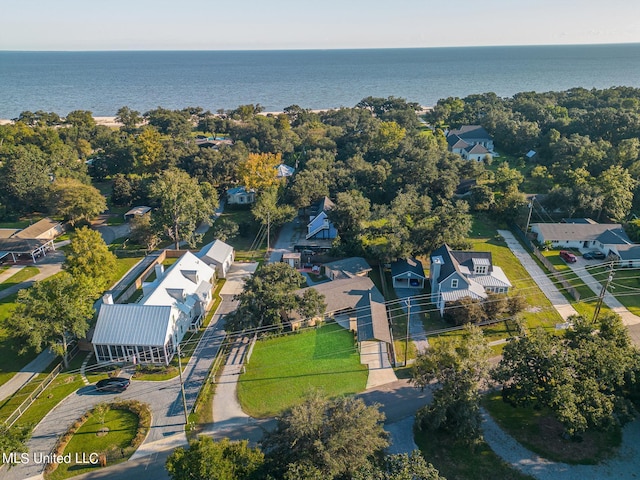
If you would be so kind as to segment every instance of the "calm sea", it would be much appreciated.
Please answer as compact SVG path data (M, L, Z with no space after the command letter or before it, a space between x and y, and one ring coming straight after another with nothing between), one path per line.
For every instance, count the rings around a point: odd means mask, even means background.
M25 110L54 111L62 116L75 109L91 110L96 116L112 116L122 105L144 112L158 106L174 109L197 105L212 111L235 108L241 104L259 103L268 111L281 111L284 107L295 104L312 109L352 106L366 96L386 97L391 95L431 106L440 98L492 91L501 96L509 96L521 91L547 91L581 87L640 86L640 44L621 45L498 47L347 50L275 51L162 51L110 52L0 52L0 118L13 118Z

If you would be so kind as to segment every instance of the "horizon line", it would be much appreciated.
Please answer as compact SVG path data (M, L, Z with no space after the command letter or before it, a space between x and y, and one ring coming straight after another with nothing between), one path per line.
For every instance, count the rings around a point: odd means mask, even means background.
M98 53L121 52L278 52L311 51L360 51L383 50L410 50L476 48L508 48L541 47L615 46L640 45L640 41L635 42L613 42L591 43L565 43L533 44L507 44L475 45L459 45L388 47L346 47L324 48L320 47L306 48L229 48L225 49L205 48L150 48L144 49L138 48L116 49L84 49L80 50L70 49L40 49L36 50L20 49L0 49L0 53Z

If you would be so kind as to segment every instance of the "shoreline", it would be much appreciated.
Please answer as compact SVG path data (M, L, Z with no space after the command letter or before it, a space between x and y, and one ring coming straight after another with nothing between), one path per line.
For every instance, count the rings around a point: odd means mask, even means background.
M116 120L116 116L92 116L97 125L118 128L124 125ZM320 113L333 110L338 110L345 107L332 107L334 108L318 109L309 109L309 112L314 113ZM265 112L267 111L257 114L263 116L278 115L283 114L283 111L273 111ZM421 110L417 111L417 115L423 115L432 109L432 106L421 106ZM15 122L11 119L4 119L0 118L0 126L12 124ZM214 116L218 116L220 114L213 114ZM352 106L347 108L353 108Z

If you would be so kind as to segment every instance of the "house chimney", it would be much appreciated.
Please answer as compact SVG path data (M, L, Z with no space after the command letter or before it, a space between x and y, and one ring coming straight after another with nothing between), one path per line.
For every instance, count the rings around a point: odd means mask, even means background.
M158 280L162 278L164 274L164 265L160 264L156 264L154 267L154 270L156 275L156 279L158 279Z
M103 302L103 304L114 304L113 297L111 293L105 293L102 298Z
M435 293L434 290L437 292L438 283L438 279L440 275L440 271L441 267L444 263L442 256L435 256L431 258L430 275L430 281L432 289L431 293Z

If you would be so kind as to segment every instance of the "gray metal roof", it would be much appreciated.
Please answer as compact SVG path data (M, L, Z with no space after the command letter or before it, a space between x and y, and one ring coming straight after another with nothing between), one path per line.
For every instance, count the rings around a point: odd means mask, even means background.
M357 338L358 342L373 340L378 340L391 343L391 338L386 308L385 304L375 301L370 301L368 309L358 313L357 318Z
M171 332L172 323L172 306L154 306L134 304L103 304L100 309L92 341L95 344L122 345L163 346Z

